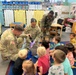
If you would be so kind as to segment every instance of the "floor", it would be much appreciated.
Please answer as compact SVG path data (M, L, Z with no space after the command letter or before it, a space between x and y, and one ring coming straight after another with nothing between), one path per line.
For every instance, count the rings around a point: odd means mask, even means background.
M0 55L0 75L5 75L9 62L10 61L2 61L1 57L1 53ZM63 32L61 38L62 41L69 41L69 33ZM3 31L7 29L7 28L2 27L2 34L3 32Z

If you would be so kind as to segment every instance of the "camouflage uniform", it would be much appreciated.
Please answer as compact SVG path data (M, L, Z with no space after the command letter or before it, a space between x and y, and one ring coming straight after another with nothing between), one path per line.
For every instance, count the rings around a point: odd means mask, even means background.
M17 55L18 52L17 45L18 47L17 42L17 37L13 35L12 30L13 29L9 29L5 30L1 36L1 40L0 47L1 55L3 59L4 60L5 60L9 59L15 61L18 57L18 53Z
M48 31L49 34L49 30L54 19L54 17L50 18L46 15L44 15L41 21L41 25L40 26L43 33L43 36L45 36Z
M34 27L36 28L31 27L31 25L30 25L26 27L24 33L27 34L31 34L32 40L33 42L35 39L35 43L33 47L31 49L30 46L31 40L28 35L26 38L26 48L29 50L31 50L33 55L35 55L37 51L38 43L39 45L39 40L41 33L41 31L39 27L37 26ZM24 36L26 36L25 34Z

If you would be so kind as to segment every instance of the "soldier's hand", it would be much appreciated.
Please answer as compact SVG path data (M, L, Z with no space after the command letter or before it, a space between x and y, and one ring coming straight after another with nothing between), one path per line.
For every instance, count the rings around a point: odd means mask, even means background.
M26 36L31 36L31 34L26 34Z

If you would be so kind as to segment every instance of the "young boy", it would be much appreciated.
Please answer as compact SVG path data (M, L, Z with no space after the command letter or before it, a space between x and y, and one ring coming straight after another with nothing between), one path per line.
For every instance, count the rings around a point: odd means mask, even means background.
M49 73L48 75L64 75L64 68L62 64L63 61L65 60L66 56L64 52L60 50L55 50L52 56L52 57L54 61L54 64L51 68L50 66Z
M64 67L64 75L73 75L73 71L72 71L70 63L67 57L66 57L63 63L62 63ZM62 49L63 53L64 51L67 56L68 51L67 47L65 45L61 45L59 46L58 46L54 49L56 50L60 49L61 51Z
M19 56L15 62L13 69L13 74L16 75L22 75L23 71L22 68L22 64L25 59L27 56L28 51L25 49L19 51L18 56Z
M52 41L53 41L54 45L54 49L55 47L60 45L61 37L59 36L55 36Z

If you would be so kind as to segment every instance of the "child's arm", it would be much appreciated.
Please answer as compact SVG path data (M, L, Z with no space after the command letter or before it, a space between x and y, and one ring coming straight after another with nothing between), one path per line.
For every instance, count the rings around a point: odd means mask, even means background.
M55 50L50 50L49 54L50 52L50 56L52 56L52 55Z
M42 75L43 71L43 68L41 67L39 67L40 72L37 74Z

